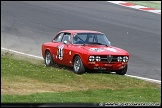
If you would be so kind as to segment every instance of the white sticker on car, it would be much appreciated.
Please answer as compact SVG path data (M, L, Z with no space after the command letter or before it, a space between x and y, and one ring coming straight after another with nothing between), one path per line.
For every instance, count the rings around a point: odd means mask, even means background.
M117 50L113 48L105 48L105 49L113 52L117 52Z
M107 50L114 52L117 52L117 50L113 48L92 48L88 49L91 51L100 52Z
M99 52L106 51L100 48L91 48L88 50L93 51Z
M69 55L71 55L71 51L69 51Z
M57 55L58 53L58 57L61 61L63 58L64 51L63 53L63 51L64 45L60 45L59 47L58 45L58 51Z

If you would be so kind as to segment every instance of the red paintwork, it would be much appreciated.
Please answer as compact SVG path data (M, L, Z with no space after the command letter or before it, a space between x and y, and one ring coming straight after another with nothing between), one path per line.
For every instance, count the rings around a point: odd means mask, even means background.
M123 49L112 46L106 47L108 46L100 45L84 45L86 46L75 44L65 44L61 42L56 42L50 41L52 42L47 42L43 44L42 45L42 55L44 59L45 57L45 52L47 49L51 51L50 52L52 56L54 62L60 64L62 64L68 66L73 66L73 60L75 55L79 55L80 56L85 67L90 69L94 69L95 66L104 67L107 69L105 70L119 70L121 66L125 67L128 62L114 62L108 63L96 62L97 61L93 62L95 64L89 64L88 61L89 63L88 59L90 55L121 55L128 56L129 58L129 53ZM87 32L92 33L100 33L102 32L87 30L63 30L65 31L60 31L58 34L61 32L66 32L71 33L71 39L73 35L73 34L78 33L83 33ZM61 46L59 45L64 45L64 49L63 47L64 52L63 59L61 60L56 57L57 56L58 46ZM98 52L88 50L91 48L99 48L104 49L104 51ZM114 49L117 51L115 52L106 49ZM71 51L71 55L70 53ZM113 69L112 67L113 65Z

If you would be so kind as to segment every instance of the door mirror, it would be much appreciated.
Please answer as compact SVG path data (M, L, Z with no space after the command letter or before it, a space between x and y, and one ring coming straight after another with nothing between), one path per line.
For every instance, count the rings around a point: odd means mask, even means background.
M67 44L67 41L66 40L62 43Z

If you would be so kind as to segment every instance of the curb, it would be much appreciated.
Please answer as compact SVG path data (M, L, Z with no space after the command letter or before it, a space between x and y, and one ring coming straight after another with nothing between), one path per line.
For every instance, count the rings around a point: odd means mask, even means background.
M123 1L106 1L108 2L119 5L127 7L136 9L140 10L154 13L159 14L161 14L161 10L157 10L153 8L143 6L130 3Z

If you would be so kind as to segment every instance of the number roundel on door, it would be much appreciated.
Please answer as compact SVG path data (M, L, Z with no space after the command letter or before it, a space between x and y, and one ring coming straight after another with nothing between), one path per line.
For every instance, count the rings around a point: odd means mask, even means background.
M63 53L63 51L64 45L60 45L59 47L58 45L58 49L57 54L59 59L62 60L63 58L64 51Z

